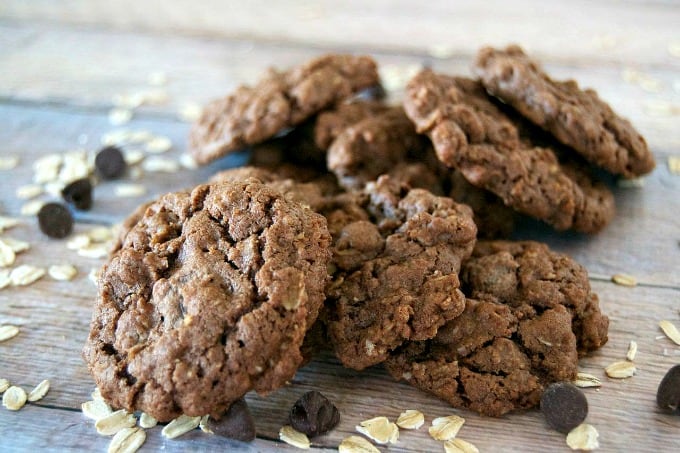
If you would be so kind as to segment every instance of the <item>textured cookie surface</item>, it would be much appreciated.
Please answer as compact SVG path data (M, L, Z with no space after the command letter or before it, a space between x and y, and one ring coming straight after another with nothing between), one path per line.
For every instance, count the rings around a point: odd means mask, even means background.
M344 194L334 198L324 209L333 239L333 272L327 295L324 317L336 354L347 368L361 369L385 361L389 352L410 339L427 339L435 335L438 327L461 313L464 307L464 298L459 289L458 273L461 261L469 255L475 242L476 229L470 209L448 198L435 196L422 189L409 189L384 176L360 192Z
M626 177L636 177L650 172L656 165L644 139L633 127L629 121L618 116L609 105L600 99L594 90L580 89L575 81L557 81L550 78L535 61L531 60L518 46L511 46L504 50L500 50L487 47L480 50L475 61L475 71L488 91L513 107L532 122L550 132L560 141L576 150L591 162L615 174L620 174Z
M608 318L601 313L597 296L591 292L586 271L567 256L551 251L546 245L534 242L479 241L470 259L464 263L461 273L462 288L468 297L464 313L440 328L435 338L427 341L409 342L393 353L386 363L386 368L397 379L402 379L447 401L455 407L468 408L486 415L499 416L512 410L532 407L539 403L543 388L551 382L572 380L576 376L578 356L600 347L607 342Z
M586 174L574 177L571 170L566 172L553 149L535 146L527 137L520 136L517 125L495 105L491 101L481 85L473 80L436 74L430 70L424 70L409 82L404 103L405 110L420 132L428 134L441 161L448 166L457 169L471 184L488 190L500 197L505 204L520 212L542 220L559 230L570 229L590 233L600 231L614 216L613 194L602 183L590 182L585 186L578 184L590 176Z
M198 163L206 163L234 150L266 140L286 128L299 124L315 113L348 97L360 90L378 83L376 64L370 57L345 55L326 55L287 71L270 70L266 76L253 86L241 86L233 94L214 101L207 105L198 121L193 125L189 139L191 152Z
M120 248L103 268L90 334L83 351L83 356L103 395L114 407L145 411L163 422L182 414L193 416L209 414L219 417L230 404L252 389L266 394L290 380L303 359L300 350L306 330L311 327L323 302L329 256L330 236L323 218L298 204L287 200L278 192L252 181L203 185L190 192L168 194L151 204L125 237Z

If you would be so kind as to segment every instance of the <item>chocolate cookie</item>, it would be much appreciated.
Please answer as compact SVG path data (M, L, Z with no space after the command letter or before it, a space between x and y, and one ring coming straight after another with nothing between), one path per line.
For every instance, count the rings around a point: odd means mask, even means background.
M192 191L167 194L151 204L125 237L121 247L103 268L89 337L83 351L83 356L102 394L114 407L145 411L161 421L167 421L181 414L196 416L208 414L219 417L229 405L251 390L267 393L278 388L291 379L303 359L300 350L306 330L311 327L323 302L329 257L330 236L323 218L262 184L250 180L246 182L200 185Z
M609 105L600 99L595 91L590 89L580 89L575 80L557 81L550 78L535 61L531 60L518 46L510 46L503 51L487 47L480 50L475 63L475 71L488 91L513 107L532 122L550 132L561 142L573 148L591 162L615 174L630 178L649 173L655 166L654 158L644 139L633 127L629 121L618 116Z
M535 146L529 138L520 136L517 125L497 107L493 104L480 84L470 79L435 74L430 70L424 70L409 82L404 103L405 111L420 132L428 134L441 161L448 166L457 169L473 185L489 190L501 198L505 204L520 212L542 220L559 230L571 229L587 233L594 233L602 229L614 215L613 195L604 184L593 182L580 185L589 175L573 176L573 170L565 171L553 149Z
M334 109L322 112L317 117L314 126L314 140L317 147L326 150L337 137L348 127L365 119L384 112L390 108L382 102L370 100L355 100L355 101L338 104Z
M543 388L552 382L573 380L577 372L578 356L600 347L607 342L608 318L600 312L597 295L591 292L586 270L565 255L550 250L546 245L535 242L480 241L460 272L462 287L468 297L464 313L443 326L432 340L408 343L393 353L385 365L392 376L438 396L456 407L467 408L486 415L499 416L511 410L532 407L539 403Z
M460 262L469 255L475 242L476 229L470 209L446 197L437 197L422 189L410 189L383 175L359 192L343 194L329 201L322 211L326 215L333 240L333 265L332 280L328 288L324 317L336 354L345 366L359 370L381 362L404 341L431 338L442 324L460 314L464 307L464 295L458 290Z
M315 113L340 101L367 87L377 84L379 80L375 62L368 56L334 55L325 55L300 66L286 71L270 69L266 76L253 86L241 86L232 94L212 102L205 107L199 120L193 125L189 139L191 153L198 163L206 163L235 150L264 141L287 128L301 123Z

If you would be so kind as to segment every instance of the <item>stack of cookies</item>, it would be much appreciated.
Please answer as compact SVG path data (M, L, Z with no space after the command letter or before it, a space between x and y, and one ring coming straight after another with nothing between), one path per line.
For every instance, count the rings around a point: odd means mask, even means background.
M425 68L407 84L402 106L381 101L377 66L369 56L327 55L286 71L271 70L256 85L240 87L232 94L209 104L191 131L190 144L195 161L206 163L246 146L251 149L251 165L221 172L202 186L166 195L140 208L124 222L116 248L102 271L91 329L83 354L103 396L115 407L143 411L164 422L181 415L221 417L231 404L253 389L264 395L284 385L319 349L330 346L344 366L358 370L382 363L392 376L438 396L454 406L493 416L537 405L547 384L576 378L578 358L607 342L608 318L601 313L584 267L538 242L509 240L517 214L535 217L557 229L597 234L614 218L614 199L607 185L596 179L594 168L630 179L652 171L655 162L642 137L591 90L581 90L574 81L553 81L516 45L503 50L482 48L473 66L478 80L435 73Z

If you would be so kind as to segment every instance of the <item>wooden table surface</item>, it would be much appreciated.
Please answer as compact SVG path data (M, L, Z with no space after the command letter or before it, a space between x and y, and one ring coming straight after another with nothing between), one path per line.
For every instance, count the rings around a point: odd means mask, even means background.
M340 7L331 1L234 2L173 0L94 2L87 0L3 0L0 6L0 157L20 156L17 169L0 171L0 214L19 217L23 201L15 197L16 188L31 182L33 161L43 155L83 148L94 154L103 134L114 129L107 118L115 96L149 90L149 75L161 72L168 76L165 86L150 88L168 93L165 103L139 107L127 127L169 137L175 146L164 156L176 160L185 149L188 124L178 113L189 103L202 103L256 77L269 65L284 67L328 51L362 52L376 56L388 85L396 87L423 62L441 71L468 75L473 54L482 45L518 42L539 59L556 78L572 77L595 90L644 134L657 159L657 167L640 188L614 187L618 214L609 227L595 237L556 233L536 224L523 225L517 237L539 239L579 260L590 272L591 283L611 321L608 345L580 362L580 369L603 379L601 389L586 389L590 410L587 421L599 430L601 451L676 451L680 441L680 417L663 414L655 406L656 387L667 369L680 362L680 348L663 335L657 323L664 318L680 326L680 175L669 170L668 157L680 155L680 8L675 1L467 1L463 2L347 1ZM0 406L0 451L105 451L109 442L79 410L95 387L79 354L87 334L96 289L86 275L104 260L85 258L66 248L65 241L48 239L39 232L34 217L24 217L21 225L2 234L31 242L31 250L18 255L16 265L74 264L80 272L72 282L58 282L47 276L30 286L0 289L0 325L19 325L20 334L0 344L0 376L28 390L46 378L52 385L45 398L14 413ZM344 369L328 354L300 370L291 384L265 399L251 394L248 399L257 422L258 438L251 444L232 442L196 430L174 441L162 438L159 427L149 430L142 451L295 451L276 439L292 402L306 390L319 389L335 402L342 414L341 424L331 433L313 440L312 451L334 450L359 421L382 414L393 420L405 409L419 409L426 414L426 425L416 431L402 431L399 442L380 451L444 451L441 443L430 438L426 428L434 417L458 413L467 420L458 436L475 444L482 451L568 451L564 436L548 429L536 409L493 419L450 408L447 404L402 383L394 383L380 366L361 373ZM147 173L138 182L148 187L145 195L125 200L114 196L115 181L96 186L94 210L75 227L78 233L93 227L84 221L116 222L139 203L161 193L202 182L219 168L241 163L243 154L207 167L168 175ZM622 380L608 379L602 370L610 363L624 359L631 339L639 344L636 376ZM634 288L613 284L609 278L618 272L634 275L640 283Z

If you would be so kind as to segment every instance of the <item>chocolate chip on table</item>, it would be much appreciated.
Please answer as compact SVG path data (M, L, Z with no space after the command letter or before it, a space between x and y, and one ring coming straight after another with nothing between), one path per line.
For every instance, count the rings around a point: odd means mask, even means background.
M93 187L89 178L82 178L69 183L62 191L62 195L65 201L80 210L88 210L92 207L93 197Z
M541 398L540 407L548 424L554 429L563 433L567 433L584 421L588 412L588 405L587 400L583 392L578 388L572 384L567 382L558 382L552 384L545 389Z
M208 428L215 434L224 437L247 442L254 440L256 434L254 422L245 400L241 398L237 400L232 404L224 415L218 420L212 418L208 418Z
M657 405L664 410L680 415L680 365L675 365L668 371L660 383L657 392Z
M311 437L326 433L332 429L339 423L340 413L333 403L327 399L324 395L317 391L309 391L294 403L290 413L290 422L294 429Z
M98 152L95 158L95 166L98 173L103 179L115 179L121 177L124 173L126 169L126 163L122 151L117 146L106 146Z
M64 205L59 203L52 202L44 205L37 214L39 225L42 232L48 236L54 238L63 238L69 235L72 231L74 220L72 215L68 208Z

